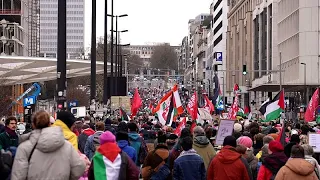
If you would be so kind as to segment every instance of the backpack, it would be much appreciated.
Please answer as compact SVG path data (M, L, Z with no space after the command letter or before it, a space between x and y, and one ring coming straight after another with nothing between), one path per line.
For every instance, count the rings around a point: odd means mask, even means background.
M166 163L161 166L158 170L158 171L155 172L151 175L150 180L160 180L167 179L171 173L169 166L168 159L167 159Z
M129 142L131 147L133 147L136 151L136 159L135 164L140 165L139 162L140 164L139 159L139 155L141 146L141 142L139 140L137 141L132 141L130 140Z

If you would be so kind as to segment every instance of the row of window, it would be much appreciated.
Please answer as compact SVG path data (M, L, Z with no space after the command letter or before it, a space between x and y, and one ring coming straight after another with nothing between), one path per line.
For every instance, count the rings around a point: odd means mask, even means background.
M41 8L58 8L58 4L56 3L51 4L47 4L43 3L42 5L41 3ZM67 10L70 8L83 8L85 7L81 4L67 4Z
M47 45L50 46L56 46L57 45L57 41L53 42L40 42L40 47L43 46ZM72 41L74 42L67 42L67 47L68 45L77 46L83 46L83 42L82 41L78 42L76 42Z
M40 21L47 20L53 20L57 21L58 19L58 17L56 16L54 17L40 17ZM84 21L84 17L67 17L67 21L70 20L75 21L73 20L80 21Z
M58 27L58 23L40 23L40 27L44 27L42 26L49 27ZM82 27L83 28L84 27L84 23L67 23L67 27Z
M84 36L68 36L67 34L67 40L83 40L84 38ZM42 35L41 34L40 39L44 39L48 40L53 39L57 39L57 35L48 36L44 35Z
M43 48L42 46L40 49L40 52L57 52L57 47ZM67 52L79 52L79 50L84 46L78 46L76 47L71 47L73 48L68 47L67 50Z
M57 29L45 29L43 28L40 30L41 34L57 34ZM67 29L67 37L69 33L74 34L83 34L84 32L84 30L82 29Z
M41 10L40 12L40 16L41 18L41 14L58 14L58 10L51 10L53 11L47 10ZM83 15L84 13L83 9L82 11L69 11L71 10L67 11L67 15L70 14L79 14Z
M155 48L153 47L130 47L130 49L144 50L152 50Z
M136 54L145 54L145 55L149 54L153 54L153 51L130 51L131 53Z

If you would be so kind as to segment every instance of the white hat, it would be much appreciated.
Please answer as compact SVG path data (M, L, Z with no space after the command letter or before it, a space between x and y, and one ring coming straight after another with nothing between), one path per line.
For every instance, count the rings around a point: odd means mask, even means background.
M50 117L50 122L51 124L55 123L55 119L51 116Z

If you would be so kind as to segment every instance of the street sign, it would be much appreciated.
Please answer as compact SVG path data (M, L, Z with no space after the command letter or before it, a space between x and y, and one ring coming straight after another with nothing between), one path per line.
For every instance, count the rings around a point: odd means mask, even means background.
M24 98L24 99L23 103L24 107L32 105L36 103L36 96L31 96Z
M222 52L216 52L216 61L222 62L223 58L223 56Z
M71 100L68 104L69 109L70 108L79 106L78 105L78 101L76 100L72 101Z

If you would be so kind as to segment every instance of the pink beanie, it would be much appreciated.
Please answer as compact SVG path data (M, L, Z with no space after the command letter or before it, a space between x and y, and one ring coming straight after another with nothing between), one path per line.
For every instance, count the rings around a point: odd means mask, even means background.
M116 142L116 138L115 137L110 131L105 131L107 132L102 133L99 138L100 139L100 143L101 145L107 143L114 143Z
M253 143L250 137L246 136L241 136L243 137L239 137L237 141L238 146L239 145L242 145L248 148L251 148L253 144Z

